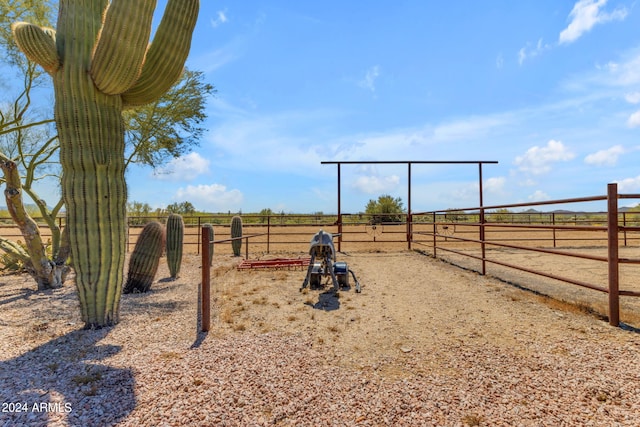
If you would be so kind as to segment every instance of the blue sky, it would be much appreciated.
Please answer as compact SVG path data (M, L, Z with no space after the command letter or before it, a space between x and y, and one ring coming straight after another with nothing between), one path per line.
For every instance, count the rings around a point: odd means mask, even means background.
M145 167L128 170L129 199L163 207L174 202L190 201L199 210L218 212L255 212L267 207L278 212L336 212L336 165L320 165L323 160L496 160L500 164L484 166L485 205L577 197L605 194L607 182L618 182L620 192L640 194L640 8L632 0L516 0L439 2L418 0L351 2L329 0L321 2L243 0L239 2L203 0L187 67L205 72L206 78L219 92L208 104L207 132L198 148L157 173ZM412 211L477 206L478 177L476 165L413 166ZM407 166L346 166L342 166L342 207L345 212L362 212L367 201L385 193L407 200ZM164 9L165 1L159 1L158 13Z

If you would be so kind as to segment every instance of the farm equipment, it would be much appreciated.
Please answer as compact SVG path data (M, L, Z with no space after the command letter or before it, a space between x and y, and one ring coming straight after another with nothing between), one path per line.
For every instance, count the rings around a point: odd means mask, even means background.
M361 287L353 271L349 270L346 262L336 262L336 254L333 239L335 235L325 232L322 229L314 235L310 242L310 248L309 253L311 257L305 278L300 291L310 285L311 288L317 288L321 287L323 278L330 276L333 284L334 292L338 292L341 287L349 288L349 274L351 274L355 283L355 289L357 293L361 292Z

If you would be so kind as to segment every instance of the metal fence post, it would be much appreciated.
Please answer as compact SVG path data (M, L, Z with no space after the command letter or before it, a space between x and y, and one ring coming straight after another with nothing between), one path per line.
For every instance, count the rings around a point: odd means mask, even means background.
M608 222L607 220L608 246L608 280L609 288L608 292L609 296L609 325L619 327L619 282L618 233L619 229L618 222L618 195L616 183L609 183L607 191L607 202L608 206L607 210Z
M552 233L553 231L553 247L556 248L556 230L555 226L556 224L555 217L555 213L552 213L551 216L553 228Z
M201 331L205 332L209 331L210 325L210 274L209 251L209 241L210 243L209 229L204 227L201 229L202 241L202 263L201 302Z
M481 275L486 275L486 246L485 241L486 237L485 232L485 213L484 208L480 207L479 221L480 225L479 230L479 237L481 248Z
M436 236L437 228L436 222L437 220L437 215L435 211L433 213L433 222L432 220L433 226L433 234L432 232L433 238L433 257L437 259L437 234Z
M627 244L627 239L626 224L627 226L626 217L626 212L624 212L622 213L623 225L623 233L624 245L626 248Z
M407 235L407 240L408 250L411 250L412 234L412 217L411 213L408 213L406 217Z

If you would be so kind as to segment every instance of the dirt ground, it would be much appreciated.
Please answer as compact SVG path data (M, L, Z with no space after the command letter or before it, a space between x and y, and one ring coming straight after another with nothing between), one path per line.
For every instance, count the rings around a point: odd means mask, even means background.
M389 374L407 372L403 361L415 354L443 354L431 359L433 363L420 369L439 369L435 360L446 360L447 348L469 340L527 352L526 341L540 334L560 340L569 333L588 333L600 330L613 330L602 316L589 312L582 305L570 304L529 291L509 283L476 273L413 251L365 252L337 253L338 261L346 262L361 284L361 293L356 293L353 280L350 276L351 289L342 289L336 298L328 279L323 289L300 289L307 269L249 270L236 269L242 259L231 255L216 255L211 272L211 333L217 336L246 332L253 333L277 332L309 338L316 346L326 349L327 357L339 364L364 369L384 370ZM78 328L81 324L73 285L43 293L30 290L31 282L27 276L3 276L0 281L0 298L4 308L2 334L6 344L29 347ZM178 315L192 323L193 340L197 329L198 291L201 280L201 256L185 255L179 281L166 281L167 274L164 259L150 295L123 295L121 316L159 320ZM293 258L307 255L302 252L255 257L263 259L286 256Z
M637 330L610 327L605 320L576 306L545 297L487 275L483 276L411 250L338 253L337 258L354 271L363 289L357 294L353 286L334 295L330 288L299 291L305 276L305 270L238 270L239 257L215 255L211 275L211 329L207 335L198 334L198 302L201 277L201 257L191 254L185 255L179 279L170 281L165 259L149 294L122 295L121 323L105 332L77 330L82 327L74 286L46 292L33 292L33 283L25 276L0 276L0 365L12 371L39 373L30 386L16 379L0 393L4 399L14 399L36 389L46 394L51 387L67 384L69 389L57 389L73 407L73 415L79 420L90 415L94 425L113 425L111 413L125 425L157 425L187 401L197 406L183 406L191 417L209 415L214 409L223 415L231 407L221 399L198 405L199 383L222 393L238 379L219 383L221 374L200 360L219 360L218 347L249 337L290 337L304 347L304 354L314 357L324 377L357 375L358 381L340 387L349 390L381 384L398 384L398 391L422 383L416 396L428 395L435 408L418 414L440 414L435 422L403 425L511 425L513 420L529 419L521 425L581 425L589 419L596 425L637 425L637 353L639 349ZM262 359L290 359L295 367L301 362L296 354L278 354L252 345L235 350L241 360L250 357L241 351L269 351ZM101 345L83 348L81 340L69 342L69 337L91 337ZM265 409L258 404L242 409L257 420ZM306 424L267 422L255 425L313 425L307 418ZM163 425L202 425L179 419ZM184 383L182 388L166 387L168 379ZM292 252L276 256L305 256L306 252ZM355 414L350 426L368 417ZM102 377L88 375L102 365ZM394 425L374 420L361 425ZM290 387L290 378L281 386L284 394ZM435 385L422 384L429 378L436 378ZM375 389L368 399L380 398ZM570 424L561 420L579 420L580 424ZM157 405L170 405L161 412ZM287 396L292 401L305 396ZM254 396L250 386L246 396ZM279 376L268 381L279 383Z
M212 273L213 317L218 333L241 331L263 332L275 331L311 337L316 345L328 348L327 357L340 364L366 369L384 370L389 374L408 375L405 362L415 354L442 355L431 359L429 366L420 366L421 371L438 370L437 360L446 360L448 348L469 340L502 348L527 352L527 339L533 340L538 333L560 341L568 334L585 334L609 327L604 318L580 305L566 303L488 276L484 276L413 251L359 252L338 254L338 260L346 262L355 273L362 287L362 293L356 293L354 288L340 291L334 298L331 283L319 290L299 289L306 274L305 270L236 270L234 257L218 257Z

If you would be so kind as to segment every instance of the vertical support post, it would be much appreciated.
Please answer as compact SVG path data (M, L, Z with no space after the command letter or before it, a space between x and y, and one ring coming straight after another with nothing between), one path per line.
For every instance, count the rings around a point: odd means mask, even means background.
M406 224L407 230L407 240L408 250L411 250L412 231L411 196L411 183L412 179L411 174L411 162L408 162L408 193L407 202L408 200Z
M608 205L607 212L608 254L609 314L609 324L616 327L619 326L619 270L618 247L618 196L616 183L608 183L607 200Z
M556 223L555 218L555 213L553 213L551 214L553 229L552 228L553 234L553 247L556 248L556 229L555 227Z
M130 244L131 228L129 220L129 218L127 218L127 223L126 246L126 253L129 253L130 251ZM65 226L66 228L66 223Z
M197 229L200 230L202 226L201 222L201 218L202 217L198 216L198 221L197 219L198 224L197 225ZM201 253L200 252L200 239L197 239L197 254Z
M486 254L485 235L485 214L483 206L483 182L482 167L482 163L478 163L479 169L479 203L480 209L479 218L480 226L479 238L481 242L481 256L482 260L481 265L481 274L484 275L486 274L486 262L485 258Z
M210 328L210 275L209 252L209 244L211 237L209 234L209 228L201 228L202 244L202 263L201 302L201 332L207 332Z
M436 235L437 229L436 221L437 219L437 215L435 211L433 213L433 240L433 257L437 259L437 233Z
M271 214L267 215L267 254L271 253L270 252L270 222Z
M341 164L337 162L337 194L338 204L337 208L338 212L337 211L338 218L337 216L338 228L338 252L341 252L342 234L342 224L341 201Z
M626 219L626 212L622 212L623 226L623 233L624 245L626 248L627 244L627 235L626 224L627 226Z
M245 260L248 260L249 244L249 237L246 237L245 240Z

